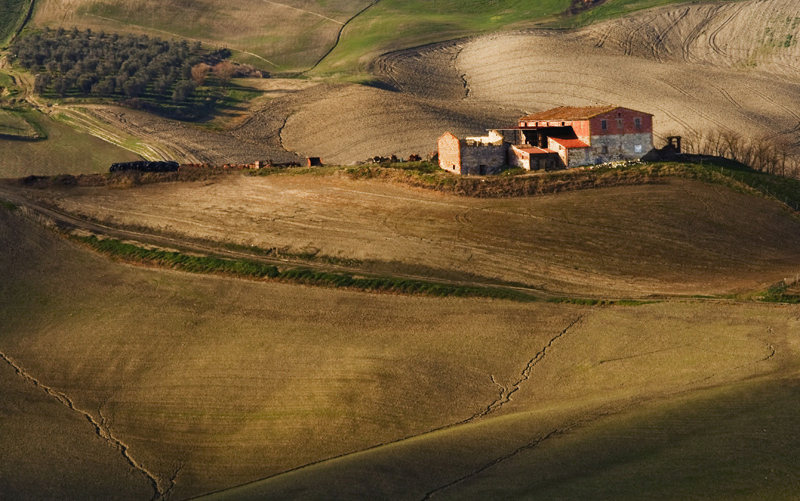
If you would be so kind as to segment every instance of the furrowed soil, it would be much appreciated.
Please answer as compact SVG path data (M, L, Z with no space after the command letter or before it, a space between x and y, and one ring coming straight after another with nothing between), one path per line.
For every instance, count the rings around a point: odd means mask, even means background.
M402 496L419 499L451 493L481 497L471 485L491 487L527 468L541 468L577 451L629 448L628 429L640 434L649 412L667 412L657 422L672 422L669 412L699 390L730 387L743 380L775 381L797 375L799 312L796 306L675 301L632 307L591 307L556 304L380 295L197 275L120 265L72 244L23 218L20 211L0 211L0 315L4 405L37 415L42 427L2 436L4 450L24 449L27 461L40 464L57 444L82 435L114 464L129 461L130 469L90 468L99 456L72 455L61 471L70 479L89 475L78 497L97 498L117 486L124 497L183 499L269 477L333 457L343 457L250 487L285 498ZM762 445L790 458L792 427L773 408L749 399L747 416L774 433L760 437ZM5 488L20 494L17 498L41 499L53 483L41 481L38 468L11 468L4 471ZM682 416L691 436L708 441L720 455L726 451L702 412ZM686 461L661 477L666 485L705 464L700 456L673 452ZM746 423L728 429L727 439L748 444L753 435ZM619 463L619 455L595 458L594 471ZM731 416L725 400L710 399L715 415ZM528 492L524 479L501 486L509 492ZM59 427L42 425L71 419L68 438ZM796 471L780 470L774 478L796 481ZM783 410L796 404L796 392L789 391ZM665 436L686 436L681 425ZM561 469L563 482L579 475ZM140 493L151 479L151 492Z
M614 104L654 113L655 136L682 135L691 142L707 130L733 130L749 138L780 137L795 145L800 141L800 88L796 40L800 33L795 3L788 0L770 0L661 8L573 31L538 30L495 34L393 53L380 58L375 65L375 71L401 90L428 99L453 99L460 87L463 103L489 103L518 110L519 115L563 105L576 106ZM498 122L485 127L501 127L513 124ZM312 149L310 144L298 148L298 152Z
M597 189L531 197L484 199L448 195L378 180L352 180L340 173L332 175L276 175L264 177L233 176L203 183L169 183L124 190L110 188L28 189L26 195L44 199L67 212L124 227L142 228L183 237L276 250L288 256L302 254L321 260L327 258L353 262L354 270L391 275L413 275L451 280L517 283L549 292L598 297L647 297L651 295L733 294L761 289L800 272L800 220L774 202L698 181L668 178L658 184Z

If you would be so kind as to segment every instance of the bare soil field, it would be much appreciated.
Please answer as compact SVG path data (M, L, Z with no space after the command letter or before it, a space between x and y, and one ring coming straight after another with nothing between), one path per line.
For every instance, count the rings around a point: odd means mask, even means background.
M146 477L131 469L124 457L97 434L81 413L70 409L56 397L39 387L33 385L31 378L21 377L14 367L5 360L0 360L0 387L4 396L0 401L0 415L3 421L3 432L0 443L3 453L0 475L3 480L2 497L8 499L80 499L91 493L102 499L150 499L152 489Z
M278 250L286 254L300 254L360 261L356 268L375 273L410 274L451 279L521 283L553 293L632 297L666 294L731 294L761 289L799 272L800 220L772 202L697 181L673 179L663 184L599 189L532 197L487 200L441 194L377 180L353 180L341 175L277 175L265 177L232 176L217 182L150 185L128 190L108 188L79 188L27 191L28 196L44 198L64 211L127 227L143 227L180 236Z
M229 163L251 163L257 160L279 162L288 162L301 160L296 155L285 150L280 144L279 132L282 121L280 117L266 116L254 123L250 120L232 130L215 130L153 116L147 113L114 106L94 106L90 109L94 115L113 127L143 139L157 144L161 143L174 152L170 157L184 163L207 163L217 165Z
M295 111L289 116L281 133L284 147L305 156L317 156L329 164L348 164L378 156L396 155L403 159L412 154L427 155L436 152L436 141L447 129L457 134L485 133L486 124L513 120L516 113L494 107L483 107L479 105L464 106L457 102L430 101L405 94L364 86L349 85L331 87L308 101L295 101Z
M421 97L452 100L461 88L462 103L490 103L527 113L562 105L582 106L612 103L654 113L657 137L673 134L695 135L710 129L733 130L751 138L782 136L793 143L799 142L800 92L796 39L800 34L794 2L783 0L760 2L665 7L569 32L539 30L491 35L388 54L374 64L375 72L402 90ZM486 128L509 125L500 121L485 124Z
M795 469L798 425L795 416L800 404L797 379L778 379L725 386L638 404L620 413L608 412L590 421L576 416L557 423L546 411L514 414L369 450L201 498L209 500L291 499L390 499L409 500L432 499L552 499L557 500L592 499L792 499L800 485ZM457 462L459 468L447 468Z
M772 379L797 373L797 306L672 301L635 307L592 307L535 303L381 295L195 275L116 264L65 241L11 211L0 214L0 325L0 350L5 368L18 367L19 374L0 378L7 405L40 416L38 436L4 434L3 448L21 448L31 462L46 461L50 452L32 447L27 439L44 444L63 432L51 422L75 417L70 437L79 435L133 466L123 471L97 468L80 497L98 497L113 485L126 485L133 497L151 480L154 494L167 499L182 499L261 479L333 457L357 458L368 448L380 453L375 468L389 460L390 471L366 470L358 474L365 489L374 481L389 493L415 485L405 495L420 498L485 469L481 467L544 443L592 444L593 425L602 415L623 415L649 401L659 402L703 388L724 387L752 377ZM44 496L36 469L16 468L4 474L4 484L32 500ZM72 457L65 475L78 478L91 467L88 457ZM328 498L345 483L328 484ZM35 409L46 402L54 416ZM314 490L321 485L309 482L303 488Z

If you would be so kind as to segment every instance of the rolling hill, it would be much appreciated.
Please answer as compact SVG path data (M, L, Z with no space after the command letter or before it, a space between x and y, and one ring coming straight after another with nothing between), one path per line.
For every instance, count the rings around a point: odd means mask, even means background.
M800 305L760 301L761 294L786 280L797 294L800 257L800 217L786 206L734 181L710 183L686 177L644 175L634 184L533 196L482 199L425 189L365 168L291 170L264 176L224 175L197 182L79 187L5 181L0 186L0 434L0 497L111 499L362 499L613 498L791 499L800 489L797 461L800 401ZM137 158L108 139L156 156L219 164L320 156L326 164L345 164L376 156L428 154L443 131L472 135L550 106L613 103L655 113L657 135L682 134L688 143L709 130L729 130L798 146L800 139L797 7L789 0L689 3L666 0L612 0L579 15L562 17L570 1L330 0L167 1L37 0L32 28L63 25L197 40L234 49L236 58L285 75L237 89L258 96L243 113L228 110L201 124L179 123L118 106L78 103L59 105L39 124L49 139L37 143L0 140L0 177L105 171L109 162ZM289 267L332 270L368 280L377 276L524 290L531 301L361 291L310 285L299 280L187 273L141 260L98 254L64 232L85 236L89 227L124 232L127 244L182 251L182 258L224 251ZM55 225L34 208L65 212L72 222Z
M308 255L345 261L356 260L359 270L392 275L409 274L450 279L517 283L556 294L632 297L666 294L733 294L766 287L798 272L800 223L789 211L770 201L704 182L667 177L653 184L578 191L540 196L497 199L471 198L418 190L380 180L353 180L336 175L276 175L259 178L236 176L202 186L192 183L148 185L124 191L108 188L29 189L29 197L46 198L57 208L118 226L170 233L180 239L196 239L278 250L285 255Z
M693 300L610 307L371 294L298 285L198 275L114 263L29 222L21 211L0 210L0 273L0 311L4 406L29 419L10 422L14 432L3 434L3 449L24 450L25 469L6 462L0 467L8 489L32 500L79 484L81 497L95 497L116 487L122 497L184 499L275 476L244 491L285 497L370 497L400 493L420 499L427 493L482 497L482 489L529 492L543 488L519 470L547 470L556 462L578 457L573 452L611 450L617 453L586 456L595 477L586 479L580 464L564 470L548 486L591 489L594 481L623 489L626 473L612 477L602 474L621 462L629 465L628 475L656 469L677 457L683 466L655 475L654 485L666 485L708 466L708 457L696 448L671 450L664 445L676 439L701 441L722 457L735 447L768 449L776 455L760 464L766 468L794 454L792 421L781 420L796 407L797 306ZM742 471L738 481L749 490L761 488L759 477L748 476L752 463L738 458L725 471ZM661 441L630 442L654 423L664 423ZM57 458L65 440L90 441L65 462ZM722 441L707 419L709 415L733 420ZM779 469L771 473L784 487L796 481L793 471ZM748 423L760 421L771 434L754 436ZM42 477L37 467L51 465L59 475ZM67 434L47 424L70 421ZM779 404L763 405L770 395L782 397ZM748 380L763 382L763 387L738 384ZM117 465L110 469L93 467L98 462Z

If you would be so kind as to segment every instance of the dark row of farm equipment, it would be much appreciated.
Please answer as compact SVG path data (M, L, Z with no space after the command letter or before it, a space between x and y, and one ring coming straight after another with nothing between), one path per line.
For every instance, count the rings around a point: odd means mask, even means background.
M134 161L130 162L113 163L108 171L113 172L134 171L147 172L177 172L179 169L179 163L174 161Z

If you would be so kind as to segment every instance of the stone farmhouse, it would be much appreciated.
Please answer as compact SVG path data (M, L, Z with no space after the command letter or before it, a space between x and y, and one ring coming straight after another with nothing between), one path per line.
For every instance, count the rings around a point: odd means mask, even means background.
M653 115L617 106L598 106L594 107L561 107L521 117L515 127L490 130L488 136L460 139L448 132L439 139L439 164L442 169L461 174L483 175L495 173L507 165L533 170L552 170L629 159L639 159L653 150L653 138L652 133Z

